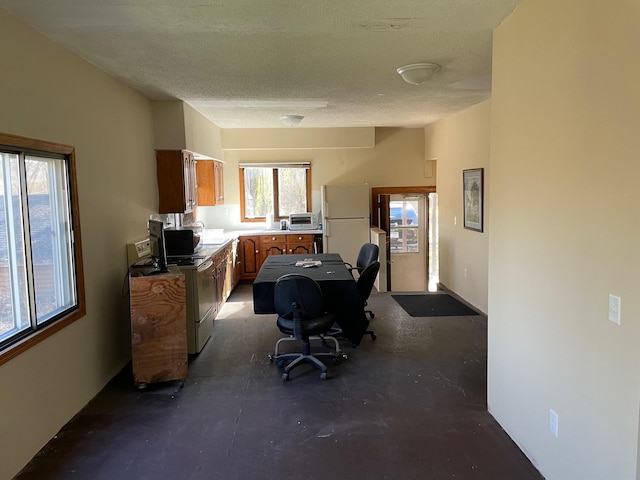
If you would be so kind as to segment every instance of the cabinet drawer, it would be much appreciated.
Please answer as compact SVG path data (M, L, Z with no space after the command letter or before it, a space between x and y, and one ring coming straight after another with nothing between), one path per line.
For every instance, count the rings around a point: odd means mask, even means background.
M266 244L279 243L286 243L287 239L287 235L283 234L277 234L275 235L262 235L261 238L261 242L264 246Z
M314 234L287 234L287 243L313 243Z

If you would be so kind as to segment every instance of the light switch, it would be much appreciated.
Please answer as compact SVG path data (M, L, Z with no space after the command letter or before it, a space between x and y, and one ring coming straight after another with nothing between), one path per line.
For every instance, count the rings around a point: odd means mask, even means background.
M620 313L621 307L621 298L617 296L609 294L609 317L608 315L609 320L619 325L620 325L621 321Z

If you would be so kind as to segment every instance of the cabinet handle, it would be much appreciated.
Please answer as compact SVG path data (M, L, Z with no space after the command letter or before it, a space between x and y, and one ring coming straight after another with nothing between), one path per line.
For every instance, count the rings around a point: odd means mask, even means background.
M274 237L272 237L272 241L275 241L277 239Z
M259 253L259 250L255 250L255 253Z
M301 235L299 238L298 236L298 240L302 240L302 239Z

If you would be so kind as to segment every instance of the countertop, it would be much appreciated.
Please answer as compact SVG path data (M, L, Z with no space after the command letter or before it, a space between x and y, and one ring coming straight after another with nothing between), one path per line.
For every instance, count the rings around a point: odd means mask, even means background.
M292 230L270 229L249 229L245 230L240 230L224 232L221 237L217 238L214 243L201 243L200 249L192 256L193 264L177 264L182 269L196 269L209 259L214 256L232 242L241 236L245 236L287 234L322 234L323 231L319 229L311 230ZM176 260L169 258L169 264Z

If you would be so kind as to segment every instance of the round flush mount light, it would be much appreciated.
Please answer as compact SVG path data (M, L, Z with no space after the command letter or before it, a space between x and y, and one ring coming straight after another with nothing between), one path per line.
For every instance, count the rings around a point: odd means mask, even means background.
M415 85L419 85L431 79L435 73L437 73L440 69L440 65L433 63L417 63L398 67L397 72L403 79L407 83Z
M289 115L285 115L280 117L280 119L286 126L293 127L298 126L305 117L302 115L295 115L291 114Z

